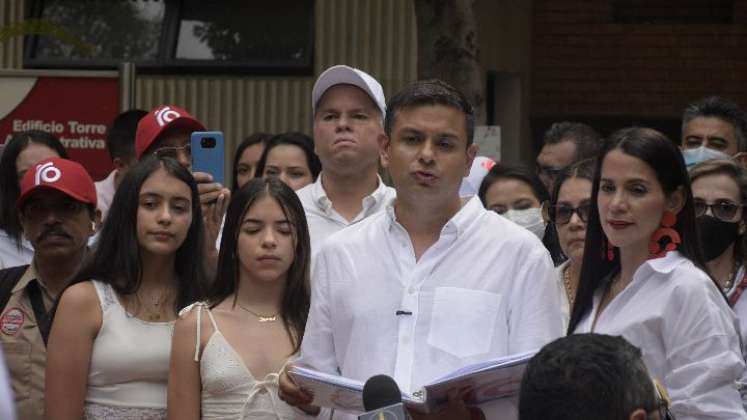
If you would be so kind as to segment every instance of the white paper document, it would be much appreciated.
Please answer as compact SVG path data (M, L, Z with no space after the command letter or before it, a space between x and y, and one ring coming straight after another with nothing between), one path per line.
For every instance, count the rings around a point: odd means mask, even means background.
M449 373L426 385L420 390L412 394L402 392L402 401L411 409L425 413L435 412L446 404L448 390L470 388L466 402L471 406L494 400L513 396L518 394L522 377L527 364L536 351L525 353L494 359L466 366ZM299 386L314 394L313 404L357 414L364 412L362 395L364 383L359 381L298 366L292 366L288 372Z

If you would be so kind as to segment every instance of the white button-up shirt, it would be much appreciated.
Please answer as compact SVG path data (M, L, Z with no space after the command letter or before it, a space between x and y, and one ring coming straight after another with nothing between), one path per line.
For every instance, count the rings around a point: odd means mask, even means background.
M9 237L5 230L0 229L0 269L30 264L34 254L34 249L30 242L23 238L21 240L21 247L19 248L15 240Z
M736 384L746 368L741 351L736 318L710 278L690 261L677 252L669 252L666 257L649 260L637 269L630 284L609 303L601 314L597 316L602 290L595 295L591 312L582 319L575 332L590 332L594 317L598 317L593 332L622 336L642 351L643 359L652 376L660 381L667 389L672 400L672 411L678 420L729 419L747 419Z
M312 255L316 254L321 245L329 236L382 210L396 195L396 191L382 182L379 176L378 181L378 187L368 196L363 199L361 212L350 222L342 216L333 208L331 200L327 196L322 183L322 173L314 183L306 186L296 192L304 208L310 233Z
M535 235L493 212L486 211L478 198L472 197L444 226L437 241L416 261L412 244L405 229L397 222L392 204L386 210L331 237L318 252L313 273L311 307L302 346L300 362L318 370L343 376L363 381L376 374L392 375L401 389L413 393L429 382L467 364L536 349L562 334L560 306L555 274L550 256ZM516 418L501 411L484 408L488 419ZM353 418L338 415L334 418Z
M111 171L109 175L104 179L95 183L95 185L97 196L97 206L101 213L101 219L105 220L107 214L115 193L116 192L115 179L117 175L117 169Z

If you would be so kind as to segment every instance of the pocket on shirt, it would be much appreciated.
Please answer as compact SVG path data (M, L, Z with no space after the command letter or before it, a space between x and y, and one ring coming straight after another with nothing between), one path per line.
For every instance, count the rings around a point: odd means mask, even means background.
M2 347L7 367L10 375L12 386L16 401L20 401L29 397L30 393L31 367L31 347L30 343L20 342L3 342Z
M434 347L460 358L467 358L489 352L494 334L501 303L501 294L469 289L450 287L440 287L435 289L433 308L431 315L430 329L427 340L428 344Z

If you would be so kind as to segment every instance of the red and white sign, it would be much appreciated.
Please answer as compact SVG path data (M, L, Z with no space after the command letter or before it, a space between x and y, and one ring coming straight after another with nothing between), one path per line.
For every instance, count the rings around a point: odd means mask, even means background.
M0 143L5 144L14 133L27 130L39 130L46 131L56 136L64 145L70 158L82 164L88 171L94 180L103 179L112 170L112 163L106 148L106 129L118 113L119 91L117 76L103 77L19 76L17 72L7 76L0 72L0 90L3 94L0 104Z

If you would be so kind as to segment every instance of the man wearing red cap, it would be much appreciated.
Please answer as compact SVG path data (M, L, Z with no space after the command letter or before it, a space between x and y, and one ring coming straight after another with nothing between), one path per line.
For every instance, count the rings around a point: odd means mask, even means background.
M49 331L49 311L71 277L78 269L86 253L88 240L94 233L99 214L96 209L97 199L94 183L84 168L78 163L60 158L50 158L37 163L25 174L21 183L21 194L17 203L24 235L33 245L34 255L30 265L0 270L0 340L10 372L19 419L43 419L47 335Z
M135 146L136 155L138 160L150 154L155 154L162 157L171 157L177 160L184 167L191 171L191 153L190 138L193 131L206 131L205 126L185 110L175 105L163 105L156 108L140 119L136 133ZM230 197L230 191L218 183L213 182L211 174L200 172L192 172L197 184L205 222L206 244L216 244L221 225ZM209 260L213 266L217 263L217 248L209 245L208 250Z

